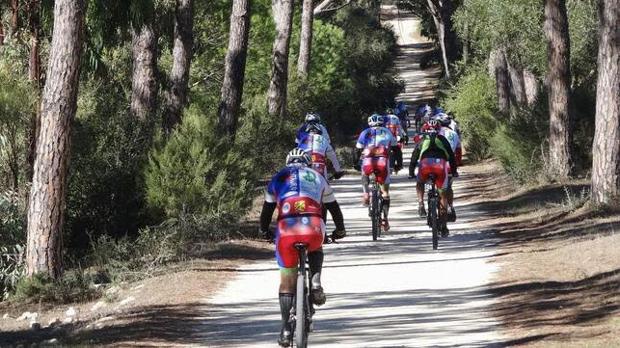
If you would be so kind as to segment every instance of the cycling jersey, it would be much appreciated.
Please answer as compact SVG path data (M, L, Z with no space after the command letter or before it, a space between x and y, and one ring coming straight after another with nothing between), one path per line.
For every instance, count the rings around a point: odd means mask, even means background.
M455 131L448 127L442 127L439 134L445 137L448 141L453 152L456 152L457 148L461 147L460 137L458 135Z
M390 130L384 127L371 127L363 131L360 135L356 144L356 148L363 149L362 155L365 157L388 157L390 148L397 145L397 140L392 134Z
M424 134L420 142L412 154L409 171L412 177L419 160L420 161L427 158L447 160L450 165L450 170L452 173L456 173L457 165L454 153L447 139L440 134L433 133L429 134Z
M395 138L396 137L398 140L398 137L404 137L405 133L402 127L400 119L395 115L391 114L387 114L384 118L385 127L389 129Z
M310 155L312 159L312 168L319 172L325 177L327 177L327 173L326 158L330 160L336 172L340 172L341 168L335 152L325 136L318 134L309 134L305 133L300 140L298 147L300 148Z
M270 203L276 203L278 211L278 226L275 239L276 249L276 258L279 266L285 268L292 268L297 266L298 251L294 248L295 243L303 243L307 245L310 252L320 249L324 240L325 224L322 218L322 203L335 202L335 198L332 190L325 178L312 168L298 165L292 165L286 167L274 176L268 185L265 194L265 202Z
M296 134L295 144L300 144L301 140L309 133L306 130L309 123L307 122L301 125ZM323 124L318 123L318 127L319 127L321 131L321 135L322 135L326 138L327 142L331 144L331 140L329 136L328 132L326 128Z
M277 203L278 213L278 219L293 216L315 215L322 216L322 211L321 204L335 201L333 191L323 176L312 168L301 166L287 166L274 176L267 187L265 195L265 201L269 203Z

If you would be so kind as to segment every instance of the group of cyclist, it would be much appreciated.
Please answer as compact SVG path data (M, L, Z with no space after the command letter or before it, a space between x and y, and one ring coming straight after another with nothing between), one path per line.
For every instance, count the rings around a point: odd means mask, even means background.
M282 326L278 342L280 346L287 347L291 345L292 335L289 318L294 301L299 252L294 244L301 243L306 244L311 287L310 298L313 305L322 305L327 301L321 282L321 274L324 257L322 246L327 237L326 232L326 217L329 210L336 228L329 237L333 240L344 238L346 233L342 212L328 181L327 159L334 169L333 179L338 179L344 175L327 130L316 113L308 113L303 124L298 129L295 141L297 147L290 151L286 159L286 166L273 177L267 186L261 215L259 232L266 238L274 241L276 248L276 258L281 271L279 298L282 321ZM458 176L457 168L461 161L461 148L458 128L452 117L439 108L423 105L416 109L415 119L418 128L413 140L415 146L409 168L409 179L418 179L416 187L420 217L426 217L424 205L424 186L432 174L441 197L440 218L442 236L448 236L447 222L457 220L453 206L452 179ZM373 113L368 119L368 128L362 131L356 142L356 154L360 161L353 166L362 173L362 204L368 207L370 175L374 175L382 195L382 229L387 232L390 228L388 217L390 205L390 175L398 172L404 168L402 150L409 142L407 130L409 123L407 106L400 101L394 109L389 109L383 114ZM277 228L274 234L269 228L273 212L278 209Z

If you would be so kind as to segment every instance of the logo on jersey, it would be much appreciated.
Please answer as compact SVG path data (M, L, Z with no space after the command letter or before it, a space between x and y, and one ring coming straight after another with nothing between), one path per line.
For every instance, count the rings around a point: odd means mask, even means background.
M304 201L299 201L295 202L295 210L300 213L305 211L306 209L306 202Z
M316 178L316 174L311 171L306 171L303 177L304 180L310 182L315 182Z
M290 211L291 206L290 205L287 201L282 207L282 213L284 214L288 214Z
M309 224L309 219L307 217L303 217L302 220L302 224L307 225Z

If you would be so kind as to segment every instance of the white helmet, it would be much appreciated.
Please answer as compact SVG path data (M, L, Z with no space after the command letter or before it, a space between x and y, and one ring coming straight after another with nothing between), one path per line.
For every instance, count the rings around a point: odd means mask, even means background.
M307 113L305 117L305 122L310 123L317 123L321 122L320 116L316 113L310 112L311 113Z
M310 156L303 150L299 148L294 148L296 149L291 150L287 156L286 160L286 164L288 165L297 163L299 164L306 165L306 166L311 164L312 160Z

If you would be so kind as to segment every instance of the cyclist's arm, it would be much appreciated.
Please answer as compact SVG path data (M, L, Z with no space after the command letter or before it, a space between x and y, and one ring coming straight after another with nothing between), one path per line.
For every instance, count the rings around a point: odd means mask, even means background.
M327 157L330 161L331 162L335 172L341 172L342 170L335 151L331 145L328 145L326 153Z
M262 231L267 231L271 222L273 213L275 211L277 204L273 202L264 201L260 217L260 227Z
M417 166L418 159L420 155L420 148L421 147L417 146L416 147L412 154L410 162L409 171L409 176L412 177L413 177L415 173L415 169Z
M345 230L343 215L339 205L335 197L333 190L330 186L326 184L325 189L322 200L323 204L330 213L334 222L336 229L341 230Z

